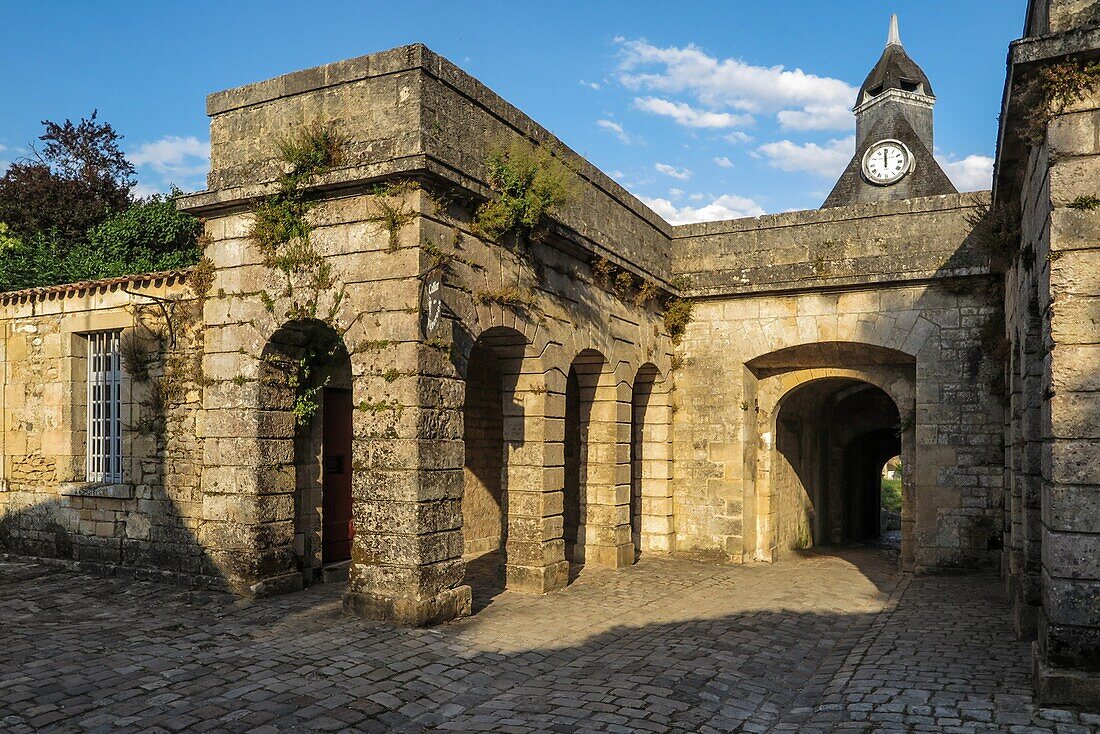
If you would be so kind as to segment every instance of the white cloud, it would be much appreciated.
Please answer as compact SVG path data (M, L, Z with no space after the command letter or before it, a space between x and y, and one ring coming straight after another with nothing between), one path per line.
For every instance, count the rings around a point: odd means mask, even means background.
M731 109L746 113L773 113L784 128L803 130L842 129L852 125L850 110L858 89L841 80L809 74L800 69L789 70L781 66L754 66L738 59L717 59L691 43L685 47L657 47L643 40L619 40L621 48L618 80L628 89L656 91L669 94L688 93L709 110Z
M788 140L761 145L758 150L769 162L772 167L789 172L806 172L828 178L838 177L854 153L855 137L851 136L843 139L836 139L823 146L813 143L797 144Z
M683 196L685 192L678 188L671 188L667 191L671 197L675 199Z
M597 82L589 82L583 79L579 80L580 85L590 88L597 91L601 89L601 84Z
M700 207L678 207L669 200L664 198L642 199L650 208L671 224L687 224L696 222L725 220L764 215L764 209L751 199L731 194L727 194L718 197L708 204Z
M734 165L730 159L726 156L719 157L714 157L714 163L720 167L727 168L732 168Z
M742 131L733 131L722 137L725 141L735 144L740 144L752 142L755 139Z
M684 102L675 102L655 97L646 97L634 99L634 105L637 109L659 115L670 117L679 124L694 128L726 128L753 124L753 116L745 114L737 115L725 112L715 112L696 109Z
M803 110L783 110L777 113L777 118L781 126L786 129L803 131L810 130L837 130L851 127L854 122L854 118L848 104L807 104Z
M167 193L167 187L159 186L153 186L139 181L135 186L133 190L133 195L139 198L146 198L155 194Z
M605 119L601 119L596 122L599 127L612 133L623 143L630 146L634 141L632 136L626 133L622 125L613 121Z
M678 180L687 180L691 178L692 173L688 168L678 169L668 164L660 163L656 163L654 167L656 171L669 176Z
M171 184L192 188L201 188L203 178L209 169L210 147L209 143L192 137L165 136L159 140L142 144L136 150L129 153L128 158L138 169L142 184L147 189L162 190ZM148 175L142 176L141 169L157 174L160 186L151 184Z
M994 161L991 157L979 155L971 155L959 160L951 160L951 157L937 156L937 160L954 185L962 192L985 190L992 186L992 180Z

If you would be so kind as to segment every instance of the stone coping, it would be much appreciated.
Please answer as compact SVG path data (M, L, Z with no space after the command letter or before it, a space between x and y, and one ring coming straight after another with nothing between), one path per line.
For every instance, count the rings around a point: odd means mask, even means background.
M990 193L986 191L978 191L905 199L897 201L868 203L837 207L770 214L747 218L679 225L673 229L673 240L695 237L821 224L918 213L926 213L971 208L976 201L988 201Z
M662 234L668 236L672 226L636 197L543 127L481 82L441 55L418 43L294 72L267 80L208 94L206 105L207 115L212 117L236 110L335 86L372 78L411 71L420 71L454 90L529 139L567 151L579 165L579 174L592 185L600 189ZM185 210L195 210L249 196L263 195L267 186L222 192L205 191L184 197L181 202ZM332 172L317 184L319 188L363 179L365 175L383 176L390 171L368 171L351 168ZM416 165L400 164L397 169L415 170ZM378 165L364 167L378 169Z

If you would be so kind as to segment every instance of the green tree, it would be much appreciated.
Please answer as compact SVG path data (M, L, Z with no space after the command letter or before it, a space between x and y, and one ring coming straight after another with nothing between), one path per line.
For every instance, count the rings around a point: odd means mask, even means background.
M175 199L180 192L141 199L133 198L134 169L119 147L120 136L109 124L98 122L96 113L78 123L44 121L45 133L39 139L46 144L29 159L12 164L0 179L0 290L11 290L185 267L196 263L202 255L197 240L202 225L197 219L176 209Z

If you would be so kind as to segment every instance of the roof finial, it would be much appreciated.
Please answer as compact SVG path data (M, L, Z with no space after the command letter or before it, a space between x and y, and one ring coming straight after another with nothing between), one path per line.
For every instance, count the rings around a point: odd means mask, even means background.
M888 39L887 46L894 45L902 46L899 30L898 17L896 14L892 14Z

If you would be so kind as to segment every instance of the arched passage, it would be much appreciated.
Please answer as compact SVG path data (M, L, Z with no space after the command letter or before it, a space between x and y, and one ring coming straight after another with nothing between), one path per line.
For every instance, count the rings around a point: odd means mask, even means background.
M503 327L495 327L484 331L472 345L466 366L463 423L464 456L462 501L463 551L467 569L465 582L472 587L475 609L481 606L505 587L509 551L509 441L522 443L524 435L524 406L516 387L523 372L527 340L518 331Z
M900 418L898 407L887 393L875 385L854 378L832 377L805 382L784 395L775 412L775 454L771 469L771 502L775 540L779 551L825 545L868 541L879 536L882 464L901 453Z
M284 325L274 333L263 351L259 376L259 408L265 419L264 440L272 444L267 453L278 458L271 469L293 477L291 497L286 498L293 508L292 551L305 584L320 578L336 580L346 578L354 531L352 496L352 452L353 426L352 373L349 354L340 335L330 326L318 320L295 320ZM275 512L283 503L278 495L266 495L263 503ZM274 535L278 522L272 522L270 535Z

